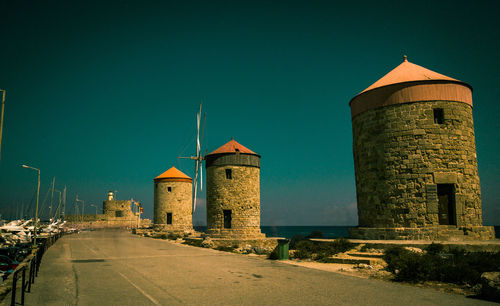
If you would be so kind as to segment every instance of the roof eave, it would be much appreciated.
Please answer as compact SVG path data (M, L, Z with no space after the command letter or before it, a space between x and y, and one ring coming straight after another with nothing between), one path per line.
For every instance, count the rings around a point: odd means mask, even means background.
M354 100L360 96L364 95L378 89L383 88L389 87L395 85L403 84L408 83L454 83L462 85L464 85L467 87L472 91L473 91L473 89L471 85L465 82L457 80L416 80L412 81L409 81L394 83L378 87L363 91L359 93L350 100L349 105L350 107Z

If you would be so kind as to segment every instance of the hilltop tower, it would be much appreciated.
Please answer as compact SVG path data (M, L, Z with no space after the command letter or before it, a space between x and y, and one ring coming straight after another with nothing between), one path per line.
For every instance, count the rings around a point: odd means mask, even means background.
M207 208L207 234L215 238L244 239L265 238L260 229L260 156L232 139L232 140L206 156L206 174L207 186L206 190Z
M472 112L472 87L466 83L429 70L407 61L406 55L402 63L350 101L353 133L353 150L355 170L359 226L351 230L351 237L365 239L494 239L493 227L483 227L480 192Z
M156 230L171 231L193 231L192 218L192 179L174 167L154 178L154 227Z

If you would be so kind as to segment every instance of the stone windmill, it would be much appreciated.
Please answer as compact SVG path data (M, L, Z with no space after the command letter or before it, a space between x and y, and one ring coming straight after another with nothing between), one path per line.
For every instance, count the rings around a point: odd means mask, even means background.
M207 234L213 237L231 239L253 239L266 237L260 231L260 155L243 146L233 139L206 156L207 188Z
M472 88L469 84L443 75L409 62L405 56L402 63L372 85L354 97L350 102L353 132L353 146L359 226L351 230L351 237L365 239L494 239L493 227L482 226L481 202L472 111Z
M154 179L154 226L155 230L168 231L193 231L192 220L192 179L188 176L174 167L172 167Z

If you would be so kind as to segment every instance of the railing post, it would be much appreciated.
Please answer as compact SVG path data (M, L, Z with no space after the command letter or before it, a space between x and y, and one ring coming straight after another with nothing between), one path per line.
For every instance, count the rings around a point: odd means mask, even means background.
M34 283L35 279L35 275L36 259L37 258L36 253L35 254L31 260L30 267L30 281L28 289L28 292L30 292L31 288L31 284Z
M22 278L22 286L21 301L21 305L24 305L25 297L26 284L25 282L26 266L23 267Z
M35 277L39 276L38 275L39 266L41 257L41 252L39 252L43 249L41 247L37 252L35 264Z
M11 306L15 306L16 302L16 296L17 278L17 271L13 273L12 284L11 301Z

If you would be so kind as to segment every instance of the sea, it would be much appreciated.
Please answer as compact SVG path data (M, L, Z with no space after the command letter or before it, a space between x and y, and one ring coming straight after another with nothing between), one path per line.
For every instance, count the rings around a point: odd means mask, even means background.
M349 236L348 229L354 226L261 226L261 231L268 237L280 237L289 239L297 235L307 236L309 234L314 231L318 231L322 232L324 238L334 238L347 237ZM206 226L194 226L195 230L201 232L206 232ZM496 238L500 238L500 226L494 226Z

